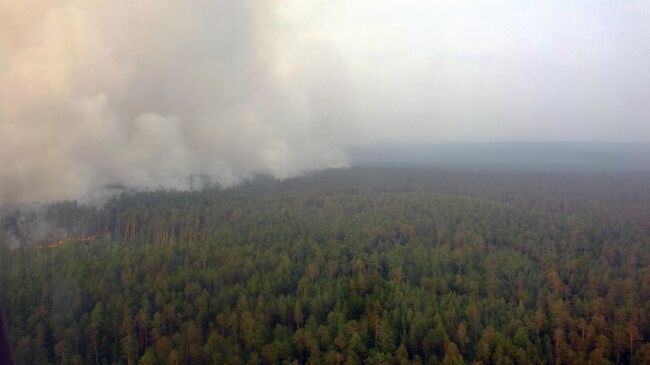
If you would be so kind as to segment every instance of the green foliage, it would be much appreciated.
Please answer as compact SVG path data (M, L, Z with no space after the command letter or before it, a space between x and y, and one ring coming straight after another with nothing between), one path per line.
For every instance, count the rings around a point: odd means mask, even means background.
M77 237L92 235L94 240L72 241L49 248L47 244L2 250L2 297L17 360L21 364L448 364L645 363L650 353L650 191L647 180L632 176L615 180L605 176L523 174L507 176L499 173L355 169L278 182L265 180L222 191L124 193L100 209L66 202L50 206L47 217Z

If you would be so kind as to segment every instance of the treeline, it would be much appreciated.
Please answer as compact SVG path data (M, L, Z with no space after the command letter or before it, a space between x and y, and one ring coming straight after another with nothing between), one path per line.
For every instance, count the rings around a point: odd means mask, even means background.
M54 248L36 244L19 249L2 248L1 295L18 364L465 364L650 363L650 240L648 183L641 176L557 175L449 171L353 169L282 181L259 179L233 189L186 192L162 191L123 194L99 209L65 201L48 207L47 218L76 237L95 235L95 240L60 245Z
M578 215L606 224L593 227L610 230L594 233L600 236L615 233L619 235L629 233L627 227L635 227L650 232L650 177L650 173L630 173L619 175L592 173L553 173L498 171L463 171L407 168L357 168L348 170L329 170L312 175L282 181L262 176L234 188L223 190L182 191L124 192L100 208L68 201L49 204L45 210L45 219L56 227L64 229L68 236L77 238L95 235L109 235L113 240L127 241L142 240L158 243L174 240L181 241L195 241L210 238L214 233L212 223L228 219L233 212L232 200L250 201L279 194L301 194L306 205L322 207L328 195L344 193L355 194L387 192L410 192L431 193L485 199L524 209L532 209L539 213L559 217Z

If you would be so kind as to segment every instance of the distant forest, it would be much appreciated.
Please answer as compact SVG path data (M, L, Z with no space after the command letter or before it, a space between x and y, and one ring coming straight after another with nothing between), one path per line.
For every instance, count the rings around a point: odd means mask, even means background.
M18 364L326 364L650 364L650 173L496 171L422 168L361 167L321 172L282 181L262 176L233 188L180 191L123 192L100 207L67 201L46 205L39 216L18 210L3 218L0 251L0 303L6 314L9 335ZM63 235L46 241L33 238L40 218Z

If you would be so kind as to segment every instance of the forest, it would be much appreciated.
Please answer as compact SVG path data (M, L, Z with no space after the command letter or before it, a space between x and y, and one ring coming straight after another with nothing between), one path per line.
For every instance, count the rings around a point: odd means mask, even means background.
M36 213L17 209L2 219L0 254L0 305L5 311L10 339L17 364L161 364L611 364L650 364L650 172L531 171L465 170L404 167L357 167L324 171L280 181L263 175L231 188L208 187L190 191L124 191L101 205L71 201L49 203ZM35 238L44 225L53 232L48 238Z

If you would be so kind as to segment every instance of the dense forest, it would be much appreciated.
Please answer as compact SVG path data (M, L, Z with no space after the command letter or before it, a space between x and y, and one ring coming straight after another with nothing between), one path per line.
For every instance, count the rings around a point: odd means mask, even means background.
M68 202L51 203L36 213L16 210L2 219L0 295L17 364L610 364L650 364L650 173L474 171L370 167L326 171L282 181L262 176L230 189L208 188L192 191L124 192L100 206ZM33 238L45 224L53 232L50 239Z

